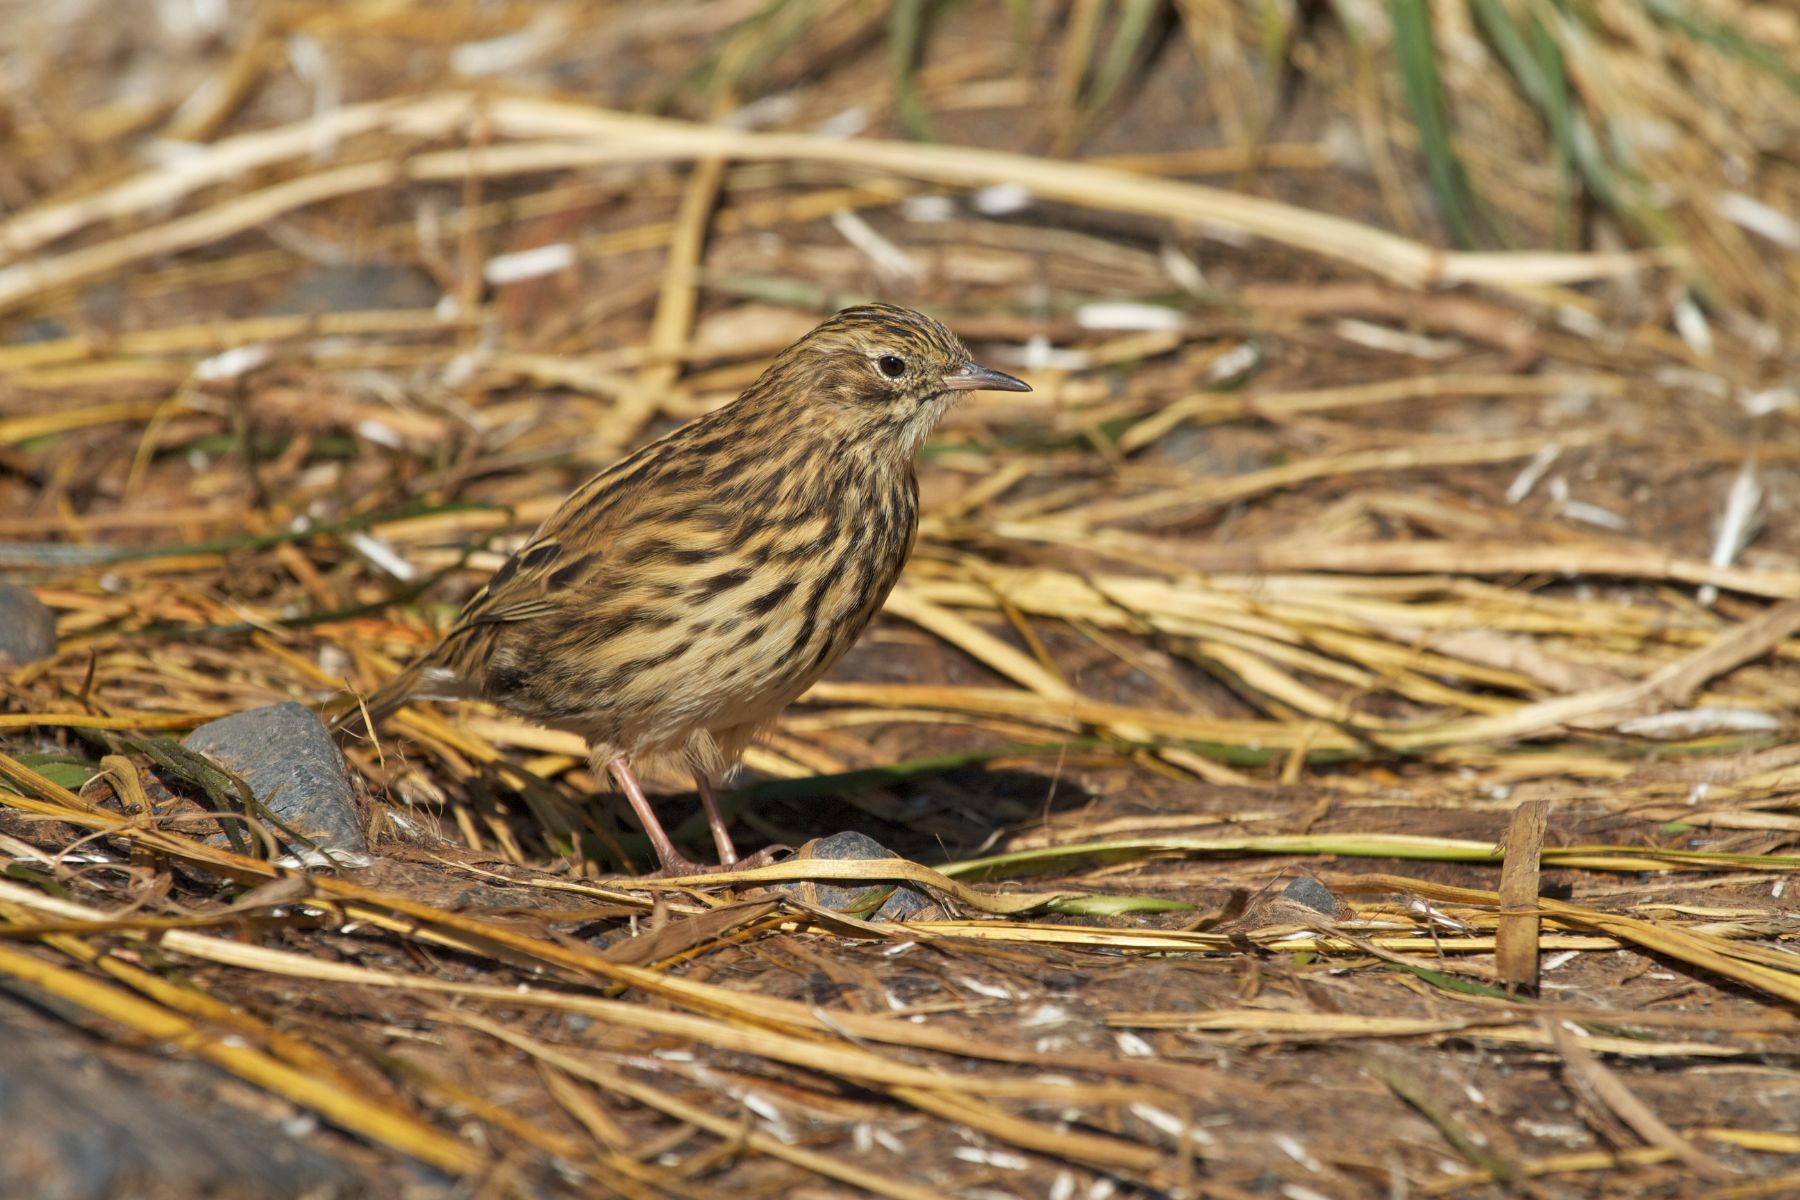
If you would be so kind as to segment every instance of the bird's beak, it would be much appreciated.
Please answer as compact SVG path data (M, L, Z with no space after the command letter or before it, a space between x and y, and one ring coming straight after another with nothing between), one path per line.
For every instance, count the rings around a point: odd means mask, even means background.
M944 388L953 392L980 390L992 390L1022 392L1032 392L1031 387L1023 381L999 371L970 362L964 362L958 369L945 375L942 380Z

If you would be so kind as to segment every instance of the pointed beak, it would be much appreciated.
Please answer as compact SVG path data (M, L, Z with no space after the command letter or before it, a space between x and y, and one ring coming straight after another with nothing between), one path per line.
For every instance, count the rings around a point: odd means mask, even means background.
M1022 392L1031 392L1031 387L1023 381L999 371L970 362L964 362L959 368L943 377L943 384L946 389L953 392L980 390L992 390Z

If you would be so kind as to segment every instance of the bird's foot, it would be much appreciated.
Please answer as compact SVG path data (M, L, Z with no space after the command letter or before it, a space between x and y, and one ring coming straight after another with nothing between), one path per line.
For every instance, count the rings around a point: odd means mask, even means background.
M658 869L642 877L652 879L664 879L752 870L781 860L793 853L792 848L783 844L775 844L730 863L704 864L692 861L678 854L666 855Z

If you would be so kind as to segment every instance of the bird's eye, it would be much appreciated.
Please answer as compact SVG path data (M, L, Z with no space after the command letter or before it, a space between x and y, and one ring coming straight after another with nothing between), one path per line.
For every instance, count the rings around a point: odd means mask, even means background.
M896 355L890 354L883 354L876 359L876 364L881 373L889 379L896 379L904 374L906 365L903 359Z

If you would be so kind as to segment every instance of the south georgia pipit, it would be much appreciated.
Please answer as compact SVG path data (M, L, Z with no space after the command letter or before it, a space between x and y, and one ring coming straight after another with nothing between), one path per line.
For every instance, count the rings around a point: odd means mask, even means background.
M440 642L338 723L352 732L415 699L480 699L539 724L576 733L588 743L594 772L609 771L648 835L665 876L709 871L679 854L636 778L646 759L669 758L693 775L723 867L757 865L781 848L740 860L713 792L760 731L841 657L878 612L910 555L918 523L915 453L958 395L971 390L1030 391L1023 381L975 363L959 339L936 320L906 308L874 303L842 310L784 350L739 398L649 444L584 483L474 594Z

